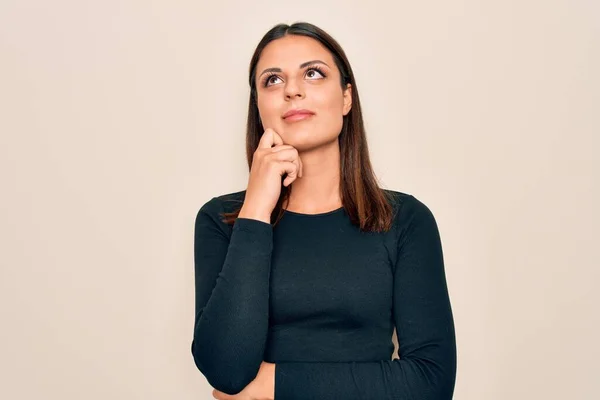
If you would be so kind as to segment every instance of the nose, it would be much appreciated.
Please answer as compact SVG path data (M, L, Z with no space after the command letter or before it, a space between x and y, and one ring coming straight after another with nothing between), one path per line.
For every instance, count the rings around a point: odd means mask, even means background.
M304 96L304 92L300 85L297 85L293 79L291 79L288 84L286 84L284 91L286 100L289 100L294 97L297 98L303 98Z

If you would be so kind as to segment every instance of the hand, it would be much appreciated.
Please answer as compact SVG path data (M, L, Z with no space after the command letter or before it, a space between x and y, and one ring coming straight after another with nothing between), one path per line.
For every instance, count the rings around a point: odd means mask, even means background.
M287 174L282 186L288 186L298 178L302 176L302 162L298 154L297 149L290 145L283 144L283 139L272 128L267 128L262 136L254 154L243 207L238 216L259 219L269 223L271 214L276 205L280 195L282 183L281 178L284 174Z
M275 381L275 372L276 364L262 361L258 373L255 379L251 382L240 392L234 395L230 395L213 388L212 396L216 399L221 400L274 400L275 395L274 391Z

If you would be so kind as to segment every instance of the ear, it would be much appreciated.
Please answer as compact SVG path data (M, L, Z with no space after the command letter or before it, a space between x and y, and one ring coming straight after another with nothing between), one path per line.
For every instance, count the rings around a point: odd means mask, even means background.
M352 103L352 84L348 83L343 95L344 97L343 115L345 116L346 115L350 112Z

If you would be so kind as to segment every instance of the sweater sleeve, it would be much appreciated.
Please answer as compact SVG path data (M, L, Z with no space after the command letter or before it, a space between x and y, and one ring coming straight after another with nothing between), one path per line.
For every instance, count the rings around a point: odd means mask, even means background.
M257 376L264 354L268 332L269 306L269 284L273 238L272 225L255 219L237 218L229 235L227 224L220 220L223 209L221 200L214 197L200 208L195 221L194 244L195 292L195 318L191 350L195 364L213 388L229 394L239 393Z
M456 360L455 330L445 275L441 241L436 221L430 209L410 194L402 204L396 259L393 278L393 312L399 344L399 359L368 362L293 362L277 363L275 369L275 400L339 399L354 400L382 400L386 399L405 400L443 400L452 399L455 384Z

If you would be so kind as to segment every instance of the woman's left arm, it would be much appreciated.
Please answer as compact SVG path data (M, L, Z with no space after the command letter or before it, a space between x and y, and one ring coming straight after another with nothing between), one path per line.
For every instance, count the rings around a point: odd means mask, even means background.
M385 399L404 400L445 400L452 399L455 383L457 357L456 352L455 330L445 273L441 242L437 224L429 208L410 194L402 202L399 217L400 230L394 274L393 313L398 338L400 359L369 362L295 362L277 363L275 371L275 400L343 399L348 400L381 400Z

